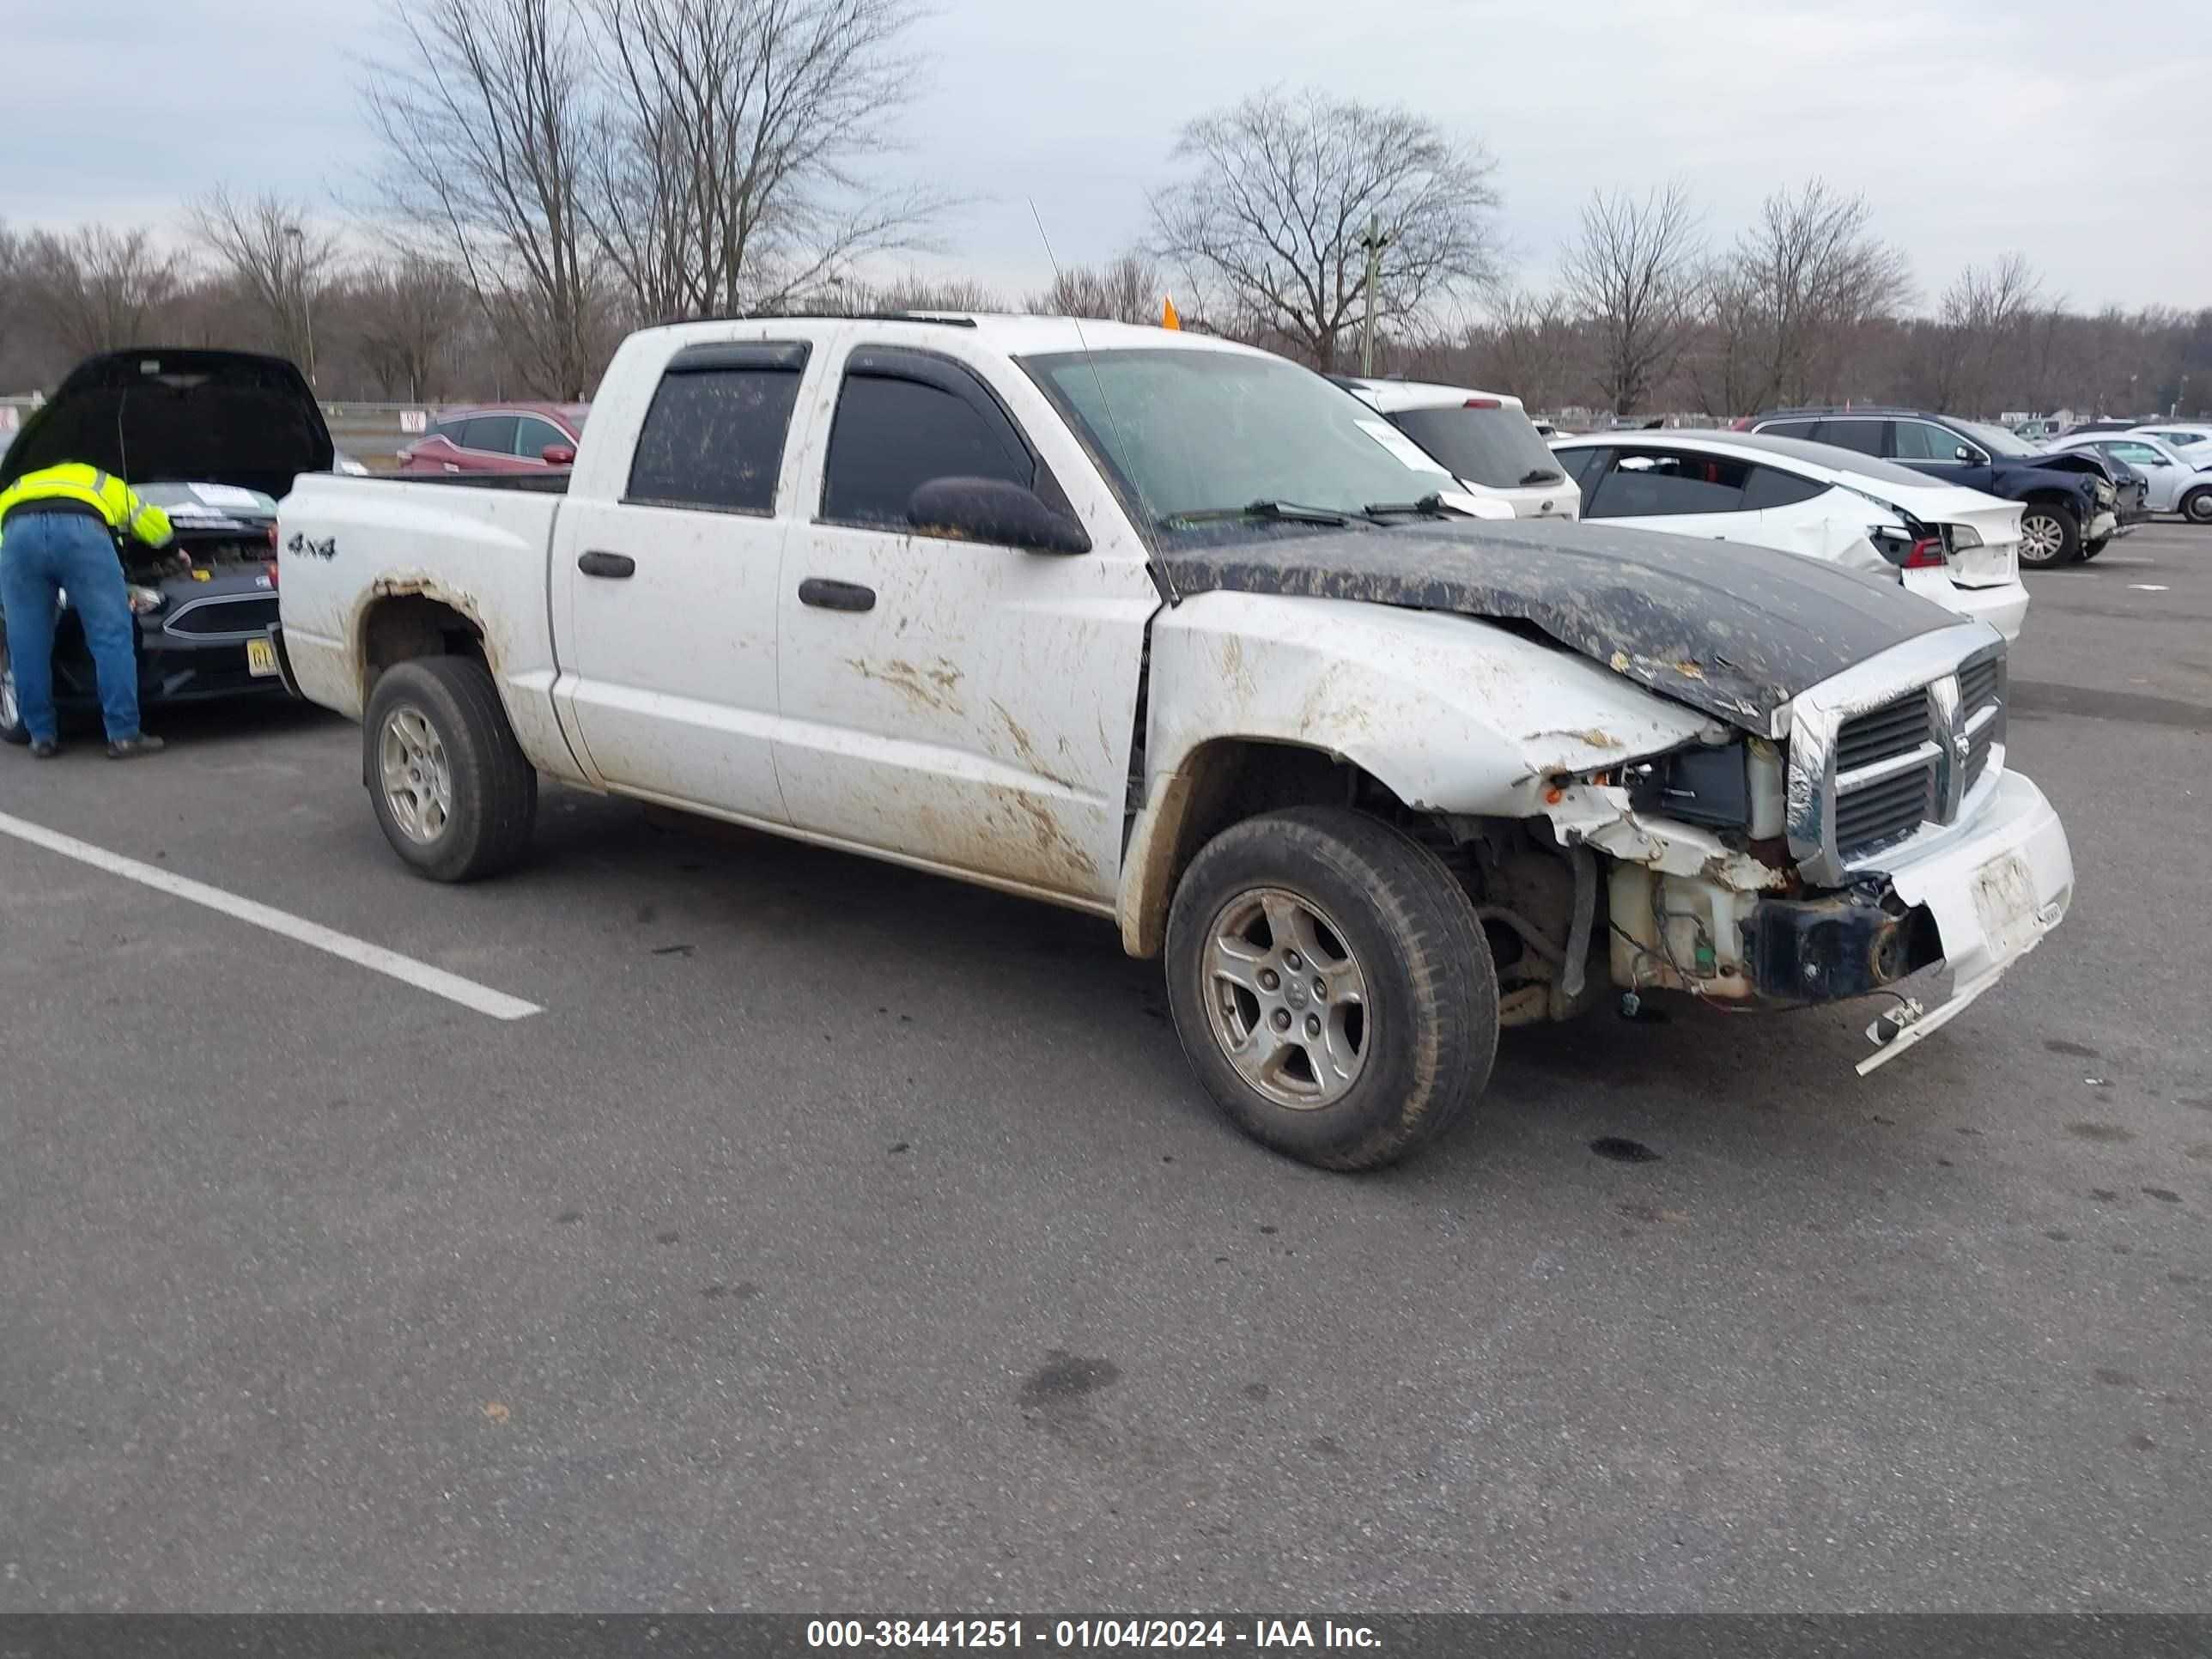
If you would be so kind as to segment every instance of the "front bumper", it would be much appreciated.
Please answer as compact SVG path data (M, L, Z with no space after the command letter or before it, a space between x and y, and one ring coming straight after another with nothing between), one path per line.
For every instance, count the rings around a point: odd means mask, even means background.
M1857 884L1848 892L1802 900L1768 900L1759 905L1747 930L1752 982L1763 998L1798 1002L1844 1000L1879 991L1929 966L1942 965L1952 982L1949 998L1931 1009L1908 997L1902 1013L1878 1021L1871 1034L1883 1047L1858 1067L1868 1073L1962 1012L2060 923L2071 902L2075 878L2069 845L2058 817L2038 787L2025 776L2008 772L1997 779L1990 799L1977 817L1941 833L1938 847Z
M143 709L179 703L286 694L279 677L253 672L246 641L241 638L196 639L164 631L158 617L140 617L137 642L139 702ZM96 671L74 609L63 611L57 630L53 656L54 698L58 711L75 717L94 714L100 708Z

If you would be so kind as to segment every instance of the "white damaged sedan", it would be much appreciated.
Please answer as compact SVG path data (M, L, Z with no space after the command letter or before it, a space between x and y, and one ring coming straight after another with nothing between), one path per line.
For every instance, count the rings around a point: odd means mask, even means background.
M1987 622L2010 641L2021 633L2029 600L2018 570L2021 506L1851 451L1794 439L1736 432L1638 430L1562 439L1551 447L1581 489L1583 519L1796 553L1890 578L1961 616Z

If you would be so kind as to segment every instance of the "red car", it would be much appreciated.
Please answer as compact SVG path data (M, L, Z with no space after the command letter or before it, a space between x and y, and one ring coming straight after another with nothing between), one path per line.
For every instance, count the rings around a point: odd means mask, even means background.
M401 474L508 473L540 471L572 465L589 405L579 404L515 403L459 409L446 412L417 440L398 451Z

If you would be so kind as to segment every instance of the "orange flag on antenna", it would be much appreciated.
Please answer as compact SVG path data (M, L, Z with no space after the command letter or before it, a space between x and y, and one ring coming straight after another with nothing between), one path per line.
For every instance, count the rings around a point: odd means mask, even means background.
M1168 330L1180 330L1181 326L1179 316L1170 297L1164 299L1160 326Z

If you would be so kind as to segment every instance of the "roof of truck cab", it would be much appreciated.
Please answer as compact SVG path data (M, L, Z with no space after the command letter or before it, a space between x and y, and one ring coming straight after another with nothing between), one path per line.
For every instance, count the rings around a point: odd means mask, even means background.
M888 343L945 345L951 331L1012 357L1063 352L1158 349L1210 350L1257 356L1271 355L1237 343L1193 331L1066 317L942 312L871 317L758 317L668 325L658 331L682 344L731 340L731 325L743 323L749 338L772 337L776 325L788 325L801 336L817 336L831 328L861 324Z

